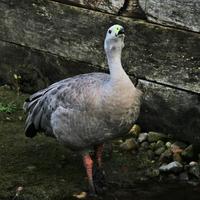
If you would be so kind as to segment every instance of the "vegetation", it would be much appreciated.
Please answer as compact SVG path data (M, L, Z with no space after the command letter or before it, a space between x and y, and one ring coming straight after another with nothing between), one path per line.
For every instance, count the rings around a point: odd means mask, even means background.
M11 113L15 112L17 108L15 104L13 103L7 103L9 104L1 103L0 101L0 112Z

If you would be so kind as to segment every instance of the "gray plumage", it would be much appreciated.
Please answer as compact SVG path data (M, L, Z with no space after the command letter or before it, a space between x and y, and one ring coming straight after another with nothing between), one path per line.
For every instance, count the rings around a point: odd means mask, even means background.
M31 137L35 136L37 132L45 132L46 135L54 137L61 142L70 148L76 150L84 151L89 149L95 145L101 144L108 140L121 136L131 128L139 114L141 92L135 88L131 81L122 68L121 63L117 60L121 60L121 50L123 46L118 49L114 49L112 54L109 51L105 40L105 48L108 60L110 70L110 74L102 73L92 73L80 75L57 82L29 97L24 104L24 109L28 114L25 126L25 130L26 136ZM119 56L119 59L114 57ZM122 42L123 38L119 40ZM119 55L117 54L119 49Z

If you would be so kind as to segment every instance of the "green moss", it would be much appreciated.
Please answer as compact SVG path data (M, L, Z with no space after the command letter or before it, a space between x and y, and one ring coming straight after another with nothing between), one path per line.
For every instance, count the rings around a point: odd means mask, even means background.
M15 112L16 110L16 105L12 103L6 104L0 102L0 112L11 113Z

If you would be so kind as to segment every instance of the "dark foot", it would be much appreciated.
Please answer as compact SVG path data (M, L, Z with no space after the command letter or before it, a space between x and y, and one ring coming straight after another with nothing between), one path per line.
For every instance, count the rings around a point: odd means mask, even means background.
M101 194L105 192L106 190L106 186L105 173L103 169L101 168L96 168L94 171L93 180L95 189L97 194Z

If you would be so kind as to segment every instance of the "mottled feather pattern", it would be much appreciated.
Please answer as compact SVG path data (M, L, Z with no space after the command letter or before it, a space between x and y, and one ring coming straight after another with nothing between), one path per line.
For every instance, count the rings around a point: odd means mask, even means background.
M108 74L100 73L90 73L66 79L50 86L45 90L40 91L30 97L25 106L28 112L28 117L26 123L26 132L31 124L35 126L35 131L43 131L48 135L56 137L61 142L73 149L83 149L92 145L101 143L106 140L114 138L123 134L130 129L133 123L139 114L140 92L130 83L131 91L124 92L124 88L117 87L115 89L107 87L110 83L110 77ZM119 84L123 87L123 84L117 83Z

